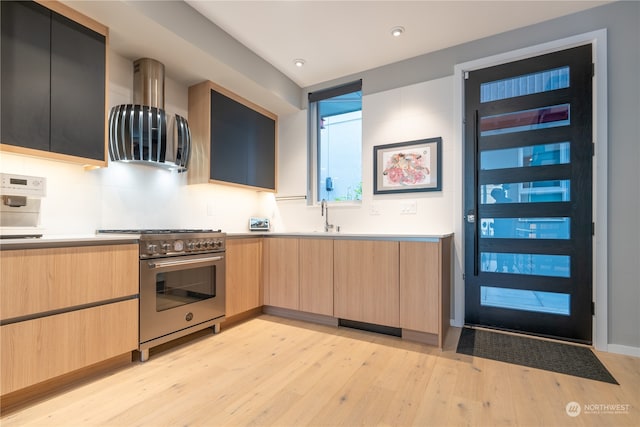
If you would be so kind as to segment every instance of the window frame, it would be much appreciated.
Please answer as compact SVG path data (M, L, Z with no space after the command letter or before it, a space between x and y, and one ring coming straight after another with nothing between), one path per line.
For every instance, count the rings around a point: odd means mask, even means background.
M307 205L315 205L320 203L319 196L319 184L320 158L319 153L320 129L318 121L318 102L335 97L355 92L362 91L362 79L358 79L347 83L308 93L308 114L307 127L308 157L307 201ZM338 203L342 205L350 203L360 203L361 200L347 200L343 201L329 201L329 203Z

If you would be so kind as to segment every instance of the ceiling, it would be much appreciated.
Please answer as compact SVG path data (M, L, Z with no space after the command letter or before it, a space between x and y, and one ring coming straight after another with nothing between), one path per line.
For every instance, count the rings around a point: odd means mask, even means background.
M500 1L303 1L219 1L185 0L195 9L301 86L305 87L492 35L533 24L600 5L604 1L526 1L522 0ZM406 32L401 37L393 37L390 30L397 26L403 26ZM305 59L305 65L300 69L293 64L296 58Z
M522 0L486 1L482 0L462 1L270 1L144 0L61 0L71 7L109 27L110 50L129 60L150 56L165 64L167 76L186 87L209 79L279 115L300 109L300 89L467 42L598 6L611 1L581 0L528 1ZM400 37L391 37L391 28L403 26L406 32ZM299 68L294 65L295 58L305 59L305 65Z

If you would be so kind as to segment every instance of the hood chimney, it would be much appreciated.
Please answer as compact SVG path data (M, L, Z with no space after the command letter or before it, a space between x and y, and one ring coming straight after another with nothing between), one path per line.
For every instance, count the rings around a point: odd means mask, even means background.
M164 83L165 71L163 64L155 60L148 58L141 58L133 62L134 69L133 84L133 104L144 105L164 109L164 95L165 87Z

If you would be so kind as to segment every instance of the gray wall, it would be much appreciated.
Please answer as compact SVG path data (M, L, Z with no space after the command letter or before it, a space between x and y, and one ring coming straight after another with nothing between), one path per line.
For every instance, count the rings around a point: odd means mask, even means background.
M616 345L640 348L640 228L638 222L640 213L640 1L620 1L575 14L479 40L350 76L305 89L303 97L310 91L359 78L363 78L363 93L369 94L431 80L452 74L456 64L515 50L605 28L608 32L608 226L608 342Z

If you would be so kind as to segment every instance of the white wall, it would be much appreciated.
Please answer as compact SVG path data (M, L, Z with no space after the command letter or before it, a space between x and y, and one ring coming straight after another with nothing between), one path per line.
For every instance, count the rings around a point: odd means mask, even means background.
M92 233L99 228L162 228L169 227L192 228L219 228L228 232L243 232L247 230L248 218L253 215L265 215L261 200L265 198L255 191L211 184L197 185L186 185L186 175L147 166L110 162L109 167L87 171L82 166L61 162L17 155L3 152L0 156L0 170L4 173L43 176L47 178L47 196L42 200L41 215L41 225L47 235L72 235ZM132 102L132 62L112 52L109 59L109 106ZM187 116L188 102L188 90L168 77L165 80L165 108L168 112Z
M444 234L452 232L454 199L461 196L456 192L454 184L456 165L460 150L453 139L453 82L451 76L405 87L363 96L363 194L361 203L337 204L330 205L330 222L341 227L341 232L352 233ZM373 146L442 136L442 191L434 192L373 195ZM307 173L306 110L284 117L280 117L279 156L279 196L297 196L306 194ZM308 206L305 200L278 201L273 223L276 231L317 231L322 229L323 222L319 206ZM402 202L416 201L417 214L401 214Z

